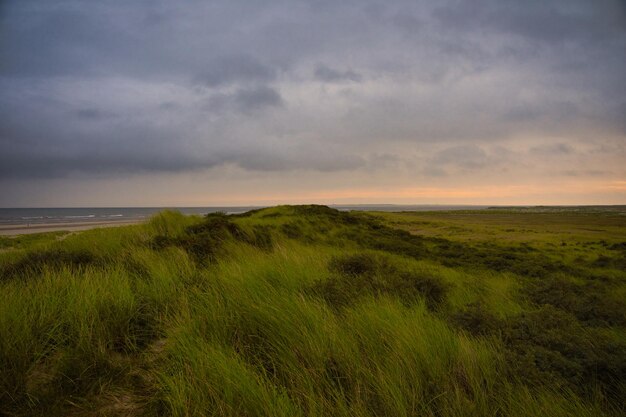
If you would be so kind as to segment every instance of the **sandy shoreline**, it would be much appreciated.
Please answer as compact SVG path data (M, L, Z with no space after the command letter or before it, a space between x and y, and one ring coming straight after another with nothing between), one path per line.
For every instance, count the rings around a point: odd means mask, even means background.
M0 235L9 236L38 233L60 231L78 231L104 227L108 227L123 226L141 223L146 220L117 220L119 221L87 222L63 223L22 224L4 225L0 226Z

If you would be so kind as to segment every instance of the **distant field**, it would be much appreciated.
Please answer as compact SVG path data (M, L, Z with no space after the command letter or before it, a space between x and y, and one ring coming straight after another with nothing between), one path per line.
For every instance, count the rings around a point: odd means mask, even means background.
M510 208L425 212L342 212L322 206L279 206L231 216L215 213L202 217L164 211L144 224L72 233L58 232L0 238L0 416L458 416L623 416L626 410L626 217L624 207L549 208Z
M486 240L502 242L524 242L542 245L561 244L569 239L573 239L572 243L582 244L600 240L623 240L626 226L626 211L614 211L590 209L586 210L550 211L536 211L505 209L492 209L488 210L390 213L375 213L386 220L388 225L419 234L424 234L457 240L471 241Z

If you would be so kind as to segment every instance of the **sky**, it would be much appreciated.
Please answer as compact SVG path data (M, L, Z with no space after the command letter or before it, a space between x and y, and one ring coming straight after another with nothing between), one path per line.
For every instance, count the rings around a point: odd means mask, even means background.
M506 0L428 1L409 0L220 0L154 1L0 0L0 207L269 205L303 203L340 204L626 204L626 2L607 0L516 1Z

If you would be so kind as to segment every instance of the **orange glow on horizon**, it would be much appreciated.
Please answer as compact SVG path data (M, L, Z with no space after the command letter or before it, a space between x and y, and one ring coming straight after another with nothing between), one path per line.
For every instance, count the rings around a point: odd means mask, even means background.
M299 204L303 203L340 204L358 204L357 202L412 204L490 204L573 204L554 202L558 200L568 201L568 196L577 201L584 195L609 195L626 202L626 181L600 181L590 182L572 181L565 183L549 184L487 185L460 187L370 187L344 188L333 190L289 191L259 195L225 193L221 195L221 203L250 205L259 204ZM206 204L205 196L197 196L197 203ZM581 202L580 204L597 204L593 202Z

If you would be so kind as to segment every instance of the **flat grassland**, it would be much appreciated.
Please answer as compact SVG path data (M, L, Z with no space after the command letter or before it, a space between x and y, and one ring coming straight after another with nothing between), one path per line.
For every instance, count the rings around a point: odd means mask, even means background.
M491 416L622 416L626 391L626 216L619 208L553 209L494 209L478 211L383 213L340 212L323 206L279 206L236 215L212 214L202 218L165 211L144 224L76 233L54 232L0 239L0 415L13 416Z

